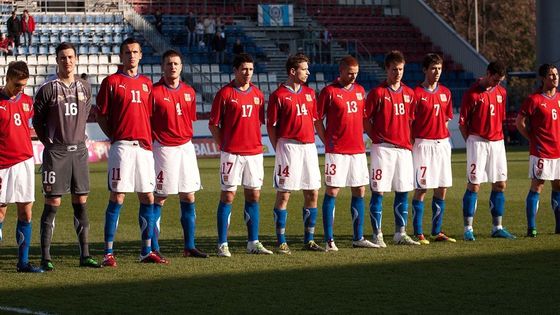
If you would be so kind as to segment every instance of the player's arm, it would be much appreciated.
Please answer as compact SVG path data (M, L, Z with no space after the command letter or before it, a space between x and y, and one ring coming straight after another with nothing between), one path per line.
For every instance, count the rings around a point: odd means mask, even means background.
M48 107L47 101L48 93L45 93L47 85L46 84L38 91L33 104L34 110L34 115L32 119L32 123L38 138L44 145L52 143L48 138L47 125L46 127L49 105Z
M275 92L270 95L266 114L267 114L266 124L267 128L267 132L272 146L276 151L277 139L278 141L277 134L277 122L279 102L280 102Z
M221 147L221 130L220 126L222 125L222 107L225 101L224 97L222 97L223 89L217 93L213 101L211 109L209 121L208 126L209 130L211 133L215 142Z
M276 150L277 139L276 130L276 126L275 126L271 124L267 124L267 130L270 141L274 149Z
M527 120L526 116L523 115L519 113L516 119L516 126L519 132L527 139L529 139L529 132L528 127Z
M209 126L208 126L213 138L217 145L218 144L221 148L221 140L220 127L215 125L209 124Z
M367 96L364 108L364 113L363 126L364 132L368 135L370 139L373 139L373 116L376 110L376 106L378 102L378 98L376 96L376 89L373 89Z
M471 107L476 103L476 101L471 93L466 93L463 98L460 109L459 125L459 129L465 141L468 137L468 125L470 122Z
M101 129L109 139L112 139L112 130L109 123L108 116L97 113L96 117L97 119L98 124Z
M104 78L100 87L99 92L96 98L96 119L101 129L105 134L108 138L112 140L113 136L113 131L110 125L108 115L108 110L109 104L111 100L111 90L110 86L108 82L108 78Z
M324 122L324 118L325 118L328 105L331 99L331 96L326 87L321 92L318 99L317 104L317 119L314 121L315 129L319 138L320 138L324 145L326 145L325 127Z

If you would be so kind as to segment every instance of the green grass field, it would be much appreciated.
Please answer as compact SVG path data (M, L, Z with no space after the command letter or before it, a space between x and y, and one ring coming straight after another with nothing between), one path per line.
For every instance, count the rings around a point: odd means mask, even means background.
M241 314L284 313L288 314L363 313L555 313L560 310L557 297L560 292L557 279L560 268L560 236L554 234L554 219L550 206L550 184L546 185L541 201L537 223L540 235L535 239L526 238L525 199L529 185L527 177L528 152L509 150L509 179L506 200L505 226L520 238L513 241L490 238L491 218L488 208L489 184L482 186L475 223L476 242L462 242L462 198L465 187L465 152L457 152L453 154L454 185L448 193L444 225L446 233L459 239L456 244L441 243L412 247L394 246L391 241L394 221L391 209L393 194L385 195L383 227L389 247L379 250L351 249L350 192L344 189L337 200L335 234L339 253L312 253L299 250L303 233L301 216L302 193L294 193L290 202L287 230L288 238L293 252L291 256L258 256L245 254L246 231L242 215L243 195L235 201L231 220L230 239L231 259L195 259L182 257L182 237L177 197L170 198L163 212L161 241L162 251L172 262L166 266L141 264L137 262L140 246L137 218L138 204L136 196L129 194L121 214L115 245L119 268L79 269L77 240L73 229L71 205L67 196L58 213L51 252L57 270L43 274L19 274L15 272L16 250L14 235L16 215L12 205L9 209L4 225L4 240L0 245L0 313L9 312L9 308L19 308L52 314L182 313ZM197 193L197 243L200 248L214 254L217 236L215 218L219 198L218 159L199 160L204 189ZM89 199L91 253L102 259L104 214L108 196L105 180L105 164L91 165L91 193ZM270 249L276 244L272 211L275 193L271 181L273 159L266 158L266 178L261 197L261 241ZM39 220L42 210L42 197L37 185L37 201L34 207L32 262L39 263ZM424 229L430 231L431 212L427 206ZM322 240L322 221L319 214L316 239ZM367 219L363 230L371 239L371 227Z

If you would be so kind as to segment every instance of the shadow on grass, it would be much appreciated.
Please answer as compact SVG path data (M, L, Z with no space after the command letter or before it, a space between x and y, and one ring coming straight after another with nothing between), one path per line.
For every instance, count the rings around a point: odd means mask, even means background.
M309 256L306 264L302 253L296 252L290 257L253 257L242 260L246 267L234 265L240 261L223 259L196 260L197 268L206 275L183 273L175 277L168 272L164 278L157 272L173 266L140 266L140 276L119 280L119 273L125 272L126 264L114 269L100 271L107 277L94 283L89 279L63 287L0 290L0 306L20 307L57 314L103 314L148 313L189 314L195 313L256 314L270 314L381 313L558 313L560 309L557 298L560 293L558 282L559 259L557 250L547 250L525 253L456 257L436 260L402 261L388 263L379 258L383 250L367 252L377 259L367 262L362 259L352 263L339 264L327 265L315 266L308 262L319 256ZM117 252L124 256L137 254L138 247L136 242L117 243ZM301 259L301 264L292 264L288 269L274 268L275 262L280 265L290 259ZM210 238L199 240L202 248L213 247L215 240ZM61 247L59 255L75 255L75 249ZM162 245L181 251L182 243L173 242ZM232 246L244 248L245 241L240 238L232 241ZM218 268L219 272L209 272L203 268ZM271 263L261 269L263 262ZM138 267L129 265L131 269Z

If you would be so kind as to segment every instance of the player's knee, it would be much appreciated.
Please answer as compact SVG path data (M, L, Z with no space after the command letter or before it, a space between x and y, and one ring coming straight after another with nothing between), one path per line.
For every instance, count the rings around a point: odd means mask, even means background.
M506 188L506 183L505 181L501 181L492 184L492 190L494 191L503 192Z
M154 197L152 193L138 193L138 197L140 202L143 204L147 204L147 205L155 203L154 202Z
M221 202L228 204L229 204L233 203L235 196L235 192L233 191L222 191L221 196Z
M304 193L305 204L313 203L317 203L318 197L318 191L316 190L305 190Z
M59 207L61 204L61 196L47 196L45 200L45 204L56 207Z
M123 204L125 199L125 195L126 194L122 193L111 192L110 197L110 201L120 204Z
M325 191L325 195L326 194L333 197L337 197L338 193L340 189L338 187L334 187L328 186L327 187ZM354 188L352 188L352 191L354 195Z
M480 189L480 185L476 184L469 183L467 186L467 189L472 192L478 193Z
M193 192L189 193L179 193L179 197L181 201L189 203L194 203L196 198L195 197L195 193Z

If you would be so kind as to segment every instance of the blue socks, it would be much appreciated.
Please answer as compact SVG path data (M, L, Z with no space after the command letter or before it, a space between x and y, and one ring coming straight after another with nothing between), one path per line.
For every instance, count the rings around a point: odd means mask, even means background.
M424 234L423 233L422 224L424 209L424 202L420 200L413 199L412 201L413 213L413 223L414 235Z
M325 194L322 207L323 224L325 241L329 241L334 239L333 233L333 229L335 210L335 205L336 197Z
M504 204L505 206L505 197L503 192L493 191L492 191L490 195L490 208L492 216L493 217L500 217L504 215L505 209Z
M445 201L441 199L434 197L433 196L432 203L432 229L431 234L435 236L441 232L443 215L445 210Z
M195 247L194 234L195 236L195 221L196 217L195 208L195 203L191 203L180 201L181 215L180 219L183 230L184 240L184 249L194 249ZM227 234L227 228L226 231Z
M259 202L247 202L246 200L244 210L244 219L247 227L248 233L248 241L250 242L258 240L259 232Z
M370 215L371 223L373 230L374 234L377 234L379 230L380 232L382 220L382 207L383 195L373 192L371 197L370 204Z
M287 210L285 209L280 209L274 208L273 212L274 214L274 218L276 230L277 240L278 238L278 244L286 243L285 232L287 217Z
M540 194L536 192L530 190L526 198L526 209L527 223L528 229L535 229L536 227L536 215L538 211L538 206L539 202ZM551 203L554 205L554 202Z
M18 264L21 265L27 264L29 260L28 256L30 244L31 240L32 228L31 222L25 222L18 219L16 227L16 239L18 246Z
M356 241L361 240L363 237L364 210L364 197L357 197L353 196L351 200L351 211L353 227L353 240Z
M474 217L474 215L476 211L477 200L477 196L478 194L467 189L465 192L463 199L463 216L467 218L470 217Z
M393 209L394 209L395 223L396 227L405 227L407 223L408 215L408 192L396 192L395 195Z
M556 225L555 229L555 233L559 234L560 232L560 192L557 191L553 191L551 196Z
M3 222L4 221L0 222L0 241L1 241L3 237L2 234Z
M104 239L106 248L105 249L105 254L113 254L113 243L117 228L118 224L119 216L120 211L123 205L115 202L109 201L106 211L105 218Z
M160 249L159 244L160 225L161 215L162 205L155 203L154 202L153 209L153 232L151 244L152 250L157 251Z
M232 204L227 204L220 201L217 211L217 217L218 239L218 244L222 244L227 243L227 235L230 219Z
M146 204L140 203L139 212L139 222L141 233L142 244L141 255L145 256L150 253L152 249L151 246L151 239L153 235L154 223L154 217L153 204Z
M302 210L303 214L304 232L304 244L306 244L310 241L314 240L314 232L316 223L316 219L318 210L317 208L303 208Z

